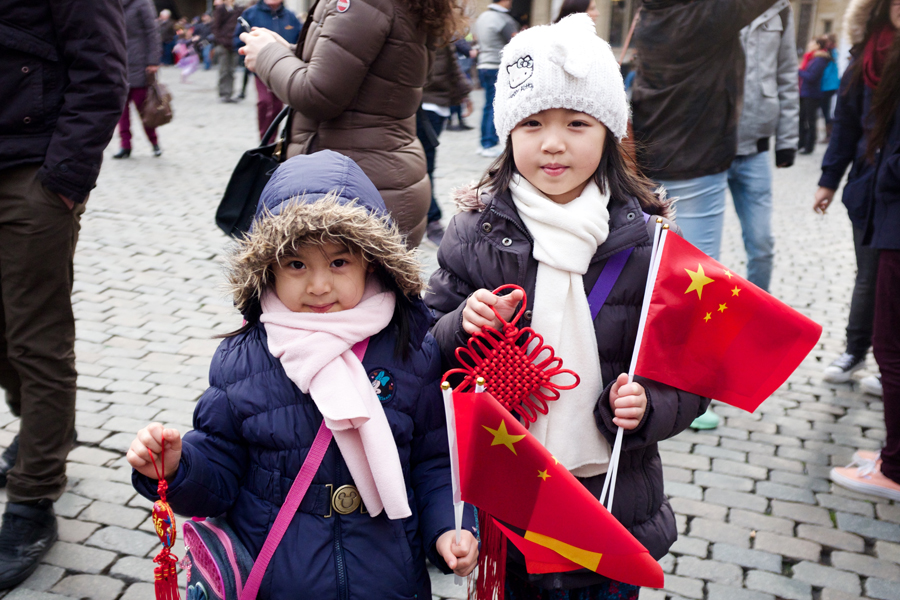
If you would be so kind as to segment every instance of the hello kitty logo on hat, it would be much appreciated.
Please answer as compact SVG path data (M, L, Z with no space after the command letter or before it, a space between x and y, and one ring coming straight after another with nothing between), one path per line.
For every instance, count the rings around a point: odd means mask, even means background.
M514 63L506 67L507 72L509 76L509 84L510 88L516 88L532 76L534 71L534 61L530 55L526 55L521 57Z

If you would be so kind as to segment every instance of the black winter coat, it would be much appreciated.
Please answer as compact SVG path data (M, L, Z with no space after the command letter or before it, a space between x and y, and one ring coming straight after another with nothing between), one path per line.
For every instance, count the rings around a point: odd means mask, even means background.
M737 131L741 110L745 70L745 57L738 32L774 4L776 0L643 0L640 19L634 33L634 46L639 57L632 98L634 137L643 147L639 161L645 173L653 179L683 180L719 173L728 169L737 152Z
M432 331L444 355L445 365L454 365L453 352L469 338L462 328L462 311L468 296L481 287L490 290L511 282L524 288L528 298L527 311L518 327L530 326L538 264L532 255L533 239L519 216L508 191L495 196L481 195L482 208L463 212L453 217L438 251L439 269L432 275L425 300L439 318ZM646 389L648 404L642 424L624 436L613 514L658 560L665 555L677 536L674 514L664 494L662 468L657 443L684 430L707 406L710 400L640 377L634 379ZM608 238L597 250L583 279L588 294L609 257L626 248L635 248L593 325L597 338L602 378L607 384L600 397L593 415L599 428L612 447L617 431L609 405L609 390L618 375L628 370L636 338L652 246L653 224L644 224L641 207L635 198L620 199L610 199L610 230ZM509 545L510 569L541 587L569 589L598 583L605 578L586 570L560 574L526 576L521 552ZM598 498L601 492L605 475L579 480Z
M900 251L900 107L895 112L884 146L878 154L876 172L873 185L874 191L869 207L865 243L879 249Z
M159 65L162 47L155 15L155 9L151 0L125 0L124 5L126 24L128 83L130 88L139 88L148 86L146 67Z
M127 91L124 13L120 0L0 0L0 170L30 164L42 164L37 177L52 191L66 196L76 202L83 202L96 182L105 149L122 112Z

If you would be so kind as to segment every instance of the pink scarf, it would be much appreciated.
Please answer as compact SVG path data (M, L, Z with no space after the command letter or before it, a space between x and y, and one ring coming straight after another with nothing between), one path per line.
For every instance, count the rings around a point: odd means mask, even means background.
M342 312L320 314L291 312L270 289L260 299L263 313L259 320L265 325L270 353L279 359L288 377L305 393L310 394L335 439L368 512L374 517L384 509L391 520L411 516L406 488L396 444L383 409L363 366L351 349L357 343L379 332L389 325L397 301L393 293L381 291L377 283L370 278L360 304Z

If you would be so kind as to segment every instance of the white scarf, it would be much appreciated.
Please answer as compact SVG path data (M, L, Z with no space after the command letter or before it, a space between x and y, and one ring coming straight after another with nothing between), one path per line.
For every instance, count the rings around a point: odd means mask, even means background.
M571 472L580 478L606 473L611 449L600 432L592 415L603 388L596 335L582 279L597 249L607 238L609 231L608 195L603 195L593 181L589 182L579 197L566 204L557 204L548 198L523 177L515 175L510 185L512 198L522 220L534 239L533 257L538 261L532 326L564 361L563 367L572 370L580 376L580 384L571 390L561 392L559 400L549 403L548 415L539 415L529 431Z
M261 299L263 313L259 319L265 325L270 353L279 359L286 373L302 392L310 394L333 435L368 512L374 517L384 509L390 519L399 519L411 516L405 482L395 441L383 409L363 365L353 352L351 347L386 328L393 316L396 300L393 293L383 291L370 277L362 298L355 308L339 312L322 314L293 312L282 303L273 290L266 290Z

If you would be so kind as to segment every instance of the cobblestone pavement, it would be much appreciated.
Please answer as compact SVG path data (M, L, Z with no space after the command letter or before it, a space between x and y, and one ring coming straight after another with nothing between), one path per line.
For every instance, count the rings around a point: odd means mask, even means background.
M209 360L217 343L211 336L237 328L241 321L222 289L221 260L228 239L215 228L212 216L231 170L243 151L255 144L256 118L253 97L239 106L216 103L215 72L199 72L185 85L171 67L162 74L174 93L176 120L159 131L164 156L153 159L143 133L137 133L131 159L112 161L118 137L109 148L98 185L89 202L76 257L75 309L78 335L77 446L69 456L69 489L56 504L61 537L33 577L4 596L8 600L74 598L139 600L153 598L152 559L159 547L148 518L149 503L134 493L123 454L137 429L154 419L187 431L195 400L205 388ZM680 538L662 562L666 575L666 590L643 590L642 600L847 600L855 597L900 600L900 505L834 487L826 477L831 466L846 464L856 448L878 449L885 435L880 400L860 392L857 383L832 385L821 382L821 369L843 350L844 329L854 272L850 224L839 203L826 218L814 215L810 207L823 145L816 153L775 174L775 231L778 245L772 289L776 295L825 326L823 339L785 385L753 415L720 404L723 425L710 433L686 432L662 444L667 490L677 515ZM447 219L452 213L449 189L478 178L489 161L476 155L478 131L443 133L435 182ZM742 273L745 261L734 211L728 209L723 262ZM10 443L19 424L3 407L0 413L0 447ZM463 597L450 578L435 576L435 595ZM434 249L422 249L428 271L435 265Z

